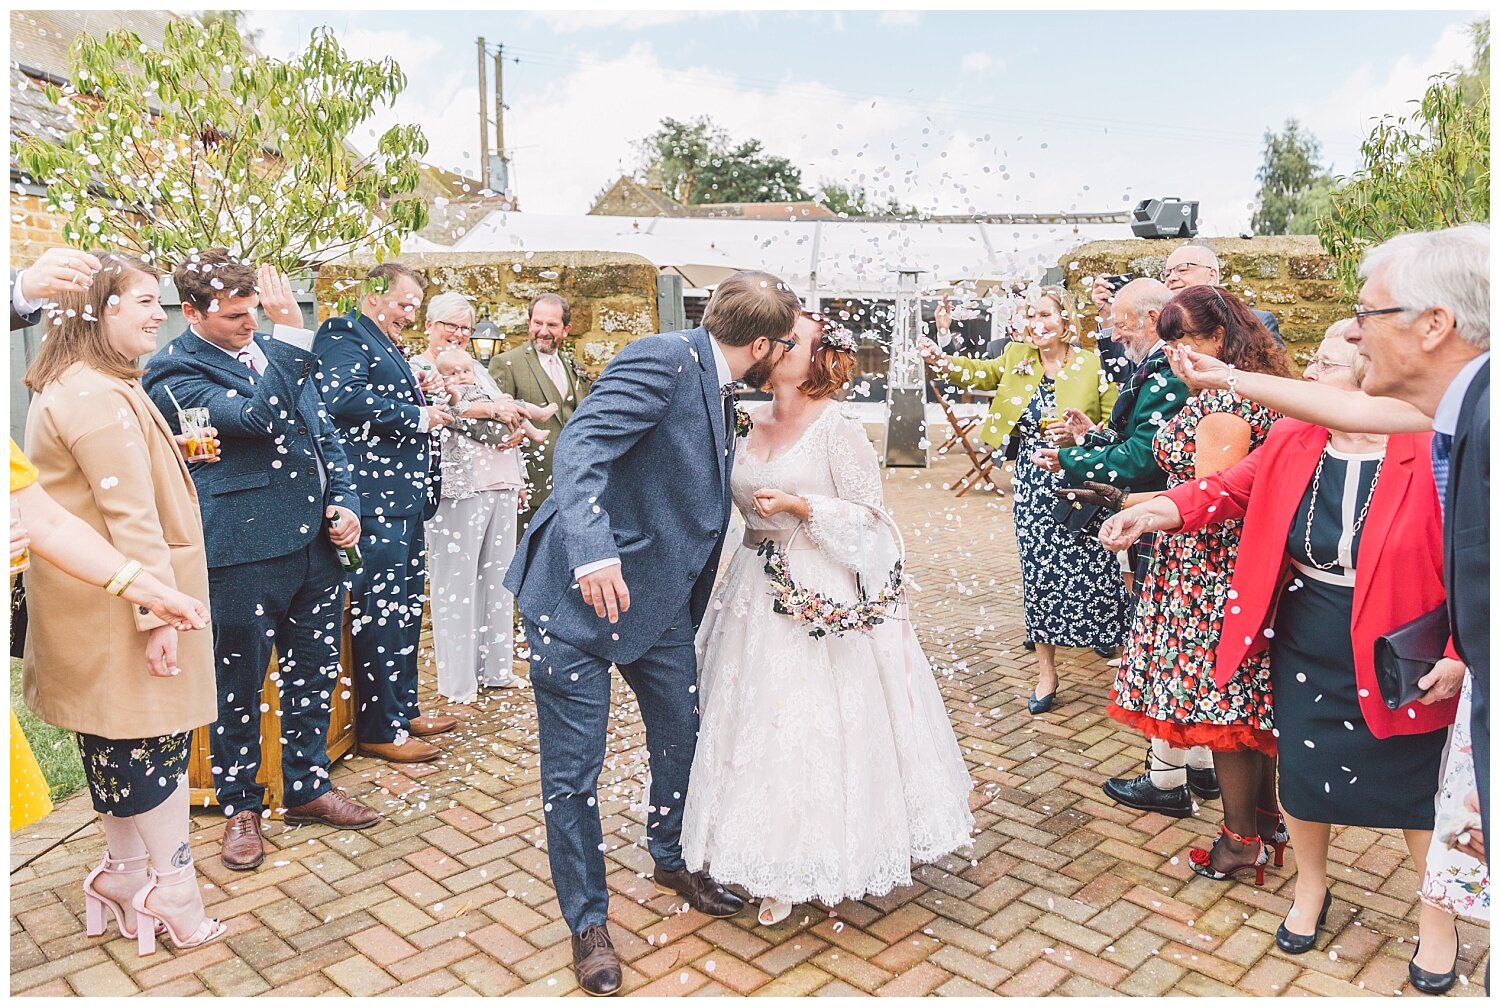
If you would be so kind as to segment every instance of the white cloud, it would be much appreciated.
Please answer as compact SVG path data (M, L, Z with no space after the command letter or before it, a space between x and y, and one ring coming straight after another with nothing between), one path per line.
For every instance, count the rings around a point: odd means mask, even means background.
M906 11L888 11L880 14L877 20L879 25L889 27L912 26L919 23L920 18L916 12Z
M1326 158L1334 161L1338 173L1347 173L1358 167L1358 148L1373 126L1373 120L1385 114L1402 115L1411 110L1410 102L1425 93L1430 75L1468 64L1471 48L1469 36L1463 23L1455 23L1447 28L1427 52L1416 56L1403 55L1390 65L1362 64L1332 91L1296 105L1290 113L1322 141ZM1267 124L1278 129L1281 123Z
M976 73L985 71L995 65L993 57L987 52L982 50L970 52L964 55L961 61L961 68L966 72Z

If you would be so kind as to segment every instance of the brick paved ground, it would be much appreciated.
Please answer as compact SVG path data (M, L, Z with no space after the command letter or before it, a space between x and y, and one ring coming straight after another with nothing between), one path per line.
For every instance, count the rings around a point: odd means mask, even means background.
M1187 867L1187 849L1210 840L1220 821L1216 803L1183 821L1125 810L1103 799L1098 786L1109 776L1136 773L1143 745L1102 713L1112 670L1091 652L1062 655L1063 688L1055 712L1033 720L1023 704L1035 675L1024 650L1017 565L1006 498L974 493L956 501L940 487L960 471L947 460L931 470L894 470L887 496L907 532L919 633L933 660L976 784L972 802L980 830L973 854L917 870L918 883L883 898L830 906L801 906L777 928L758 926L751 911L732 921L712 921L659 894L639 875L651 866L642 844L643 731L626 691L619 689L601 796L610 853L613 928L629 993L887 994L1412 994L1405 977L1415 932L1414 875L1398 833L1337 829L1331 853L1334 908L1319 951L1294 959L1274 949L1273 934L1289 904L1295 855L1260 888L1196 879ZM466 722L435 764L399 768L351 757L337 768L338 783L386 814L386 822L361 833L271 825L267 863L250 875L227 872L216 861L223 820L208 812L196 817L193 844L212 910L230 926L228 939L202 949L138 958L132 941L84 937L80 880L103 846L83 797L67 802L51 819L12 837L10 990L30 995L105 994L564 994L575 991L566 930L549 887L538 796L534 709L529 691L505 690L475 706L454 709ZM1459 995L1477 995L1489 933L1463 922Z

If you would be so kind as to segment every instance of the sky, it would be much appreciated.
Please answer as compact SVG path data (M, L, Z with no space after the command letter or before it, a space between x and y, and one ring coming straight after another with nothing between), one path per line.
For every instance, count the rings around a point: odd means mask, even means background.
M948 13L360 11L249 12L262 52L283 58L304 47L310 31L327 24L352 56L396 59L409 79L404 94L351 137L357 148L370 150L378 133L396 123L420 123L430 143L428 161L478 178L477 36L505 47L505 138L512 160L511 184L524 212L582 214L614 179L639 165L633 142L654 131L662 117L708 116L737 140L754 137L801 168L807 189L825 180L861 186L932 213L1092 211L1125 208L1153 195L1200 199L1202 234L1234 235L1249 226L1265 131L1295 117L1321 141L1327 166L1343 174L1359 167L1359 145L1375 116L1399 113L1425 89L1427 76L1468 61L1470 12L952 12Z

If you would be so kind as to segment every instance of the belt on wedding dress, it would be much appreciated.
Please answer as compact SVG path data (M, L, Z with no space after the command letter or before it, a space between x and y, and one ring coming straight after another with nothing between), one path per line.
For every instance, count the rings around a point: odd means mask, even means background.
M786 550L788 541L797 530L797 528L781 530L775 529L751 529L747 528L742 538L742 545L753 550L766 541L773 541L781 550ZM791 551L806 550L816 550L819 546L805 533L798 536L791 546Z

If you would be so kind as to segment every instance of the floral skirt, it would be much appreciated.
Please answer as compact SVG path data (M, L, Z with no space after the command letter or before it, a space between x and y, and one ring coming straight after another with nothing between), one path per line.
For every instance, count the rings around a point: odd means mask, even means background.
M157 807L185 781L189 761L191 733L186 733L140 739L111 739L80 733L77 737L94 809L100 813L124 818L145 813Z

